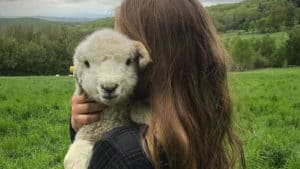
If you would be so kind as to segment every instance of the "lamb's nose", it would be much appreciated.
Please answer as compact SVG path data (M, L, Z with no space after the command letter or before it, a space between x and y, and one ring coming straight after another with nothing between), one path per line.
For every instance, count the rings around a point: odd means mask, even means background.
M114 91L118 86L118 84L105 84L101 85L101 87L105 92L109 94L113 92L114 92Z

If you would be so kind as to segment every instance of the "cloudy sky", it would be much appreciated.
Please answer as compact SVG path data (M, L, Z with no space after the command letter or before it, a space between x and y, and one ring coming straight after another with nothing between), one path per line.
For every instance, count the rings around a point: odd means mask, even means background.
M119 5L122 0L0 0L0 17L25 16L45 16L68 17L88 17L92 18L108 16L113 15L113 9ZM237 2L240 0L199 0L206 6L222 3L228 3Z

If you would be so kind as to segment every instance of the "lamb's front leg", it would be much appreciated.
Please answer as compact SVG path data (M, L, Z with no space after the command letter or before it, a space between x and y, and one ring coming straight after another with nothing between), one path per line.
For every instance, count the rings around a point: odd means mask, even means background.
M65 169L87 169L89 165L93 152L93 148L95 143L101 138L101 134L104 133L102 127L102 122L98 121L97 122L89 124L82 126L78 132L77 131L75 139L74 141L71 145L65 157L64 161L64 165Z
M150 125L151 112L150 114L151 110L150 107L148 103L143 101L139 101L134 103L130 111L130 116L131 120L132 120L137 123L144 124Z
M89 165L92 154L94 143L90 141L80 139L76 139L71 145L66 156L65 155L64 164L64 168L67 169L87 169Z

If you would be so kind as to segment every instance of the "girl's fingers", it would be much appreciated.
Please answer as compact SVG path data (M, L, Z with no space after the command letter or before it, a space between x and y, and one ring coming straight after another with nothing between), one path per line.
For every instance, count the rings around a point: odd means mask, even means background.
M91 114L80 114L72 115L71 119L71 123L72 127L75 131L78 131L83 125L92 123L100 120L100 112L95 113Z
M80 95L82 96L72 96L72 103L71 108L72 106L71 125L77 132L83 125L92 123L97 121L100 120L100 115L103 110L106 106L104 104L100 104L95 102L92 102L88 101L86 96L84 95Z
M92 123L100 120L100 113L96 113L92 114L80 114L76 116L73 119L76 125L77 123L79 128L83 125Z
M87 101L86 99L88 99L84 96L86 95L74 96L76 95L72 96L72 104L80 104L88 102Z
M105 105L93 102L89 102L87 101L85 96L81 95L82 96L73 96L72 99L72 114L82 114L91 113L99 111L101 111L106 107Z
M76 107L73 107L77 110L73 110L77 113L75 114L94 114L96 112L100 112L106 107L102 105L97 103L85 103L83 104L78 104L74 106Z

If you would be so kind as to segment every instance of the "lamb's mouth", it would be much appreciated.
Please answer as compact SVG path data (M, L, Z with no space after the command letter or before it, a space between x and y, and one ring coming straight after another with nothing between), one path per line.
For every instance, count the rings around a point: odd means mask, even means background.
M104 95L101 97L107 100L111 100L117 97L117 95L105 94L107 95Z

